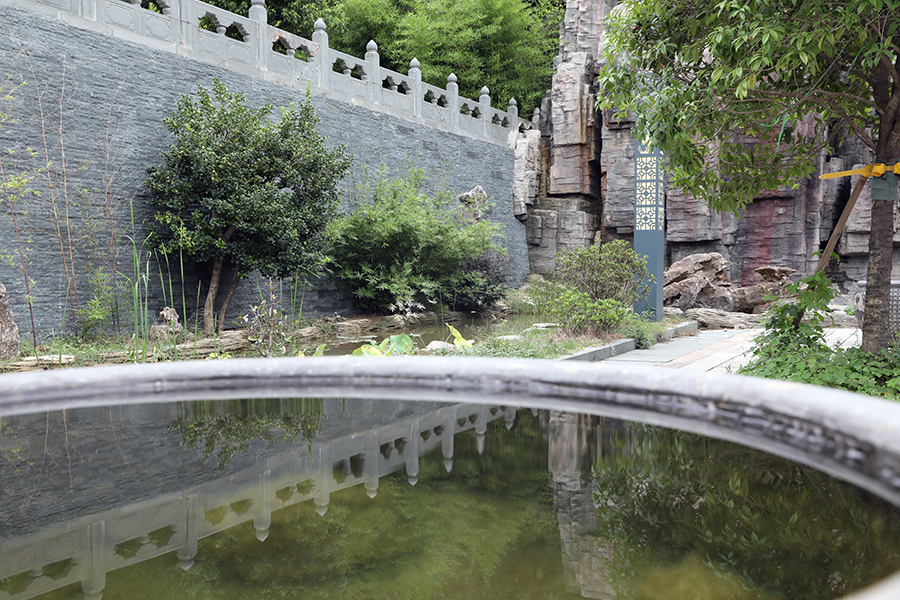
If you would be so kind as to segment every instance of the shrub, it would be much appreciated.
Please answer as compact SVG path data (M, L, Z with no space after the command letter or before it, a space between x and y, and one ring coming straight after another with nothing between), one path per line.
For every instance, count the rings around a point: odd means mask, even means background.
M607 333L615 329L630 312L631 308L614 299L609 298L599 299L594 299L582 292L570 289L561 289L552 307L554 315L559 318L563 327L572 332L592 332Z
M789 294L796 295L796 300L779 303L771 309L767 319L765 332L756 338L752 352L753 360L739 370L741 374L806 383L872 395L893 398L900 398L900 347L885 348L874 354L864 352L857 348L833 349L827 345L822 325L827 319L827 303L836 295L833 286L825 275L820 272L787 286Z
M557 272L555 289L545 290L542 295L546 297L548 309L560 322L561 326L573 332L588 332L607 333L620 326L632 313L632 306L648 293L646 259L638 255L623 241L618 240L602 245L596 244L587 248L562 252L557 259Z
M622 240L617 240L602 244L595 244L583 249L566 251L558 255L556 277L560 282L595 299L614 299L627 306L633 305L643 299L649 291L648 274L646 267L646 258L637 254Z
M329 265L339 283L353 294L363 308L375 311L401 312L424 309L426 305L442 304L451 308L483 304L497 294L496 278L477 270L469 270L477 259L489 262L488 252L503 252L493 242L499 234L499 225L478 219L476 207L459 203L448 193L425 194L425 175L420 171L412 170L408 177L395 180L382 180L375 186L372 203L359 206L353 213L332 222L327 229Z

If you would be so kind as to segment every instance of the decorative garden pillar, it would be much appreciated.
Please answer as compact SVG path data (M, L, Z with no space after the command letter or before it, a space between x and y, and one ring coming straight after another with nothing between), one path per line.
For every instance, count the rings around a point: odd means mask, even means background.
M651 310L656 321L662 320L664 255L665 241L665 175L664 154L659 150L649 148L643 143L636 139L635 154L634 238L634 249L637 254L647 257L647 271L651 277L649 294L644 300L635 306L635 312L640 313Z

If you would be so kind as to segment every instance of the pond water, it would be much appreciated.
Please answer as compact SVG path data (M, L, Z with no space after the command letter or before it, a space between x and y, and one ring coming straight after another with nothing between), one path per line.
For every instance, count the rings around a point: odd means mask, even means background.
M496 319L490 319L474 314L454 313L452 319L447 318L446 323L439 318L422 323L412 324L396 329L385 329L376 331L346 335L337 335L327 342L324 354L330 356L349 355L361 345L371 341L377 343L391 335L402 333L410 334L417 348L424 348L433 341L453 342L453 337L447 326L448 323L454 326L465 339L478 339L486 330L487 325L497 323ZM533 319L529 317L525 319L514 318L513 321L521 321L524 329L530 325Z
M762 452L692 434L592 416L492 406L387 401L284 399L121 406L7 417L0 420L0 598L232 599L237 598L418 598L787 599L835 599L900 569L900 514L875 496L807 467Z

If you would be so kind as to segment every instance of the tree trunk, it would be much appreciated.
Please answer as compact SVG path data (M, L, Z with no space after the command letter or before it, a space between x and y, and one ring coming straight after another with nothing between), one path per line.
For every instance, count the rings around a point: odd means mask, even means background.
M224 331L224 324L225 318L230 301L241 278L241 276L236 272L227 294L218 314L217 333L222 334Z
M862 349L866 352L875 352L897 341L889 326L889 300L893 250L894 203L897 201L895 184L892 201L872 199L871 230L869 246L869 255L866 286ZM896 177L892 176L890 180L896 183Z
M210 284L205 303L203 315L204 321L204 332L210 335L214 333L215 324L214 313L214 305L218 290L224 263L224 257L219 257L215 262L210 280Z
M220 256L215 262L210 280L210 287L205 301L203 317L204 317L204 332L209 335L214 334L215 322L214 306L217 295L225 258ZM230 225L222 235L221 238L225 243L228 243L236 230L235 225Z

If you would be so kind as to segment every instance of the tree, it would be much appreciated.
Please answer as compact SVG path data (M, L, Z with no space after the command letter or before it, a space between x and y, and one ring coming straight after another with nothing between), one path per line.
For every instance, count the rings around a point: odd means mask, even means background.
M362 56L370 39L378 43L382 66L405 74L413 57L420 61L425 82L444 88L451 71L458 76L461 96L477 99L483 86L489 87L496 105L504 108L511 97L516 98L521 114L529 114L540 102L551 81L553 57L558 50L558 27L564 12L564 0L459 0L455 3L435 0L267 0L266 5L269 24L306 38L311 38L314 23L319 17L326 23L331 47L355 56ZM211 4L241 15L247 15L251 0L212 0Z
M764 190L770 190L813 174L815 155L844 133L855 136L874 152L876 163L895 164L900 156L900 7L899 0L634 0L606 19L606 57L598 80L602 91L599 106L632 112L637 130L667 154L674 184L720 210L739 211ZM891 190L887 200L873 200L863 350L873 352L894 342L887 326L892 246L893 204L897 198L896 176L887 174L881 183Z
M255 269L266 277L286 277L301 271L313 271L321 264L321 231L335 215L338 201L336 185L351 163L343 148L328 149L314 128L317 121L308 96L301 104L281 110L280 121L273 123L266 119L273 109L269 103L256 110L245 107L243 93L229 93L222 82L215 79L212 93L200 86L196 99L183 95L174 114L163 120L176 139L163 154L165 164L149 168L148 186L152 193L151 204L158 209L149 239L153 247L165 253L181 252L198 262L210 264L209 283L203 315L205 332L211 333L214 326L214 308L224 270L231 267L236 272L218 315L218 331L222 332L227 306L239 281Z
M406 14L397 26L399 37L388 44L385 51L396 64L408 64L413 57L420 61L424 81L444 88L451 71L458 77L461 96L477 99L483 86L488 87L495 102L505 106L509 98L515 98L523 114L537 106L550 85L552 74L552 57L557 50L558 36L548 36L546 29L530 7L521 0L464 0L453 2L438 0L422 0L413 11Z

